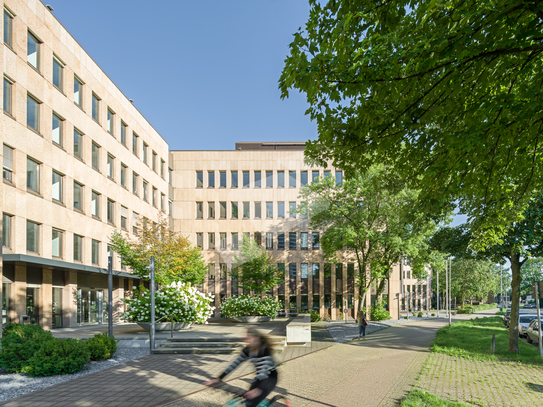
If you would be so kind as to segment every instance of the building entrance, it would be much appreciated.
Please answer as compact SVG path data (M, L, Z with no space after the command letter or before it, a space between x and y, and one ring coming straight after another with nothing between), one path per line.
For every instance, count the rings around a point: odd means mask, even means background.
M103 324L103 291L101 290L79 288L77 299L78 297L77 319L78 325Z

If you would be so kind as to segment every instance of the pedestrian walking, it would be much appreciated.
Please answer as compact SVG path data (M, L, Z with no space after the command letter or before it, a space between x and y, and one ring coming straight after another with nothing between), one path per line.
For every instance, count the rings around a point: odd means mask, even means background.
M359 332L358 339L359 341L362 335L362 339L365 339L365 335L366 327L368 324L366 317L363 311L359 309L357 317L359 328Z

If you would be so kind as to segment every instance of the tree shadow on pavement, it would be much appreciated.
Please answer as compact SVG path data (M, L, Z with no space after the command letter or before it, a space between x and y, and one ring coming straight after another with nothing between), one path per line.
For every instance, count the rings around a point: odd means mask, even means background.
M524 384L531 390L535 392L538 392L543 393L543 385L539 384L536 384L528 382Z

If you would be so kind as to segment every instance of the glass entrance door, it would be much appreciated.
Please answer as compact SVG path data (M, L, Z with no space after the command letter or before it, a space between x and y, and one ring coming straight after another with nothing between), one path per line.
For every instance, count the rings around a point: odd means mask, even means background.
M78 289L78 325L101 324L103 323L103 290L85 289Z

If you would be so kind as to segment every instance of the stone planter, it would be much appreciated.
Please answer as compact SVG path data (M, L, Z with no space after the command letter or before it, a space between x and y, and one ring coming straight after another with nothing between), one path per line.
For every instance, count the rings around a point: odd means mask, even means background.
M174 322L173 325L173 330L177 331L182 330L187 330L191 328L192 323L178 322ZM171 323L169 322L163 322L165 323L160 322L155 324L155 330L158 331L171 331ZM150 323L144 322L137 322L138 325L143 329L147 331L149 331L150 325Z
M235 321L243 323L257 323L266 322L270 321L271 318L268 316L243 316L241 317L233 318Z

